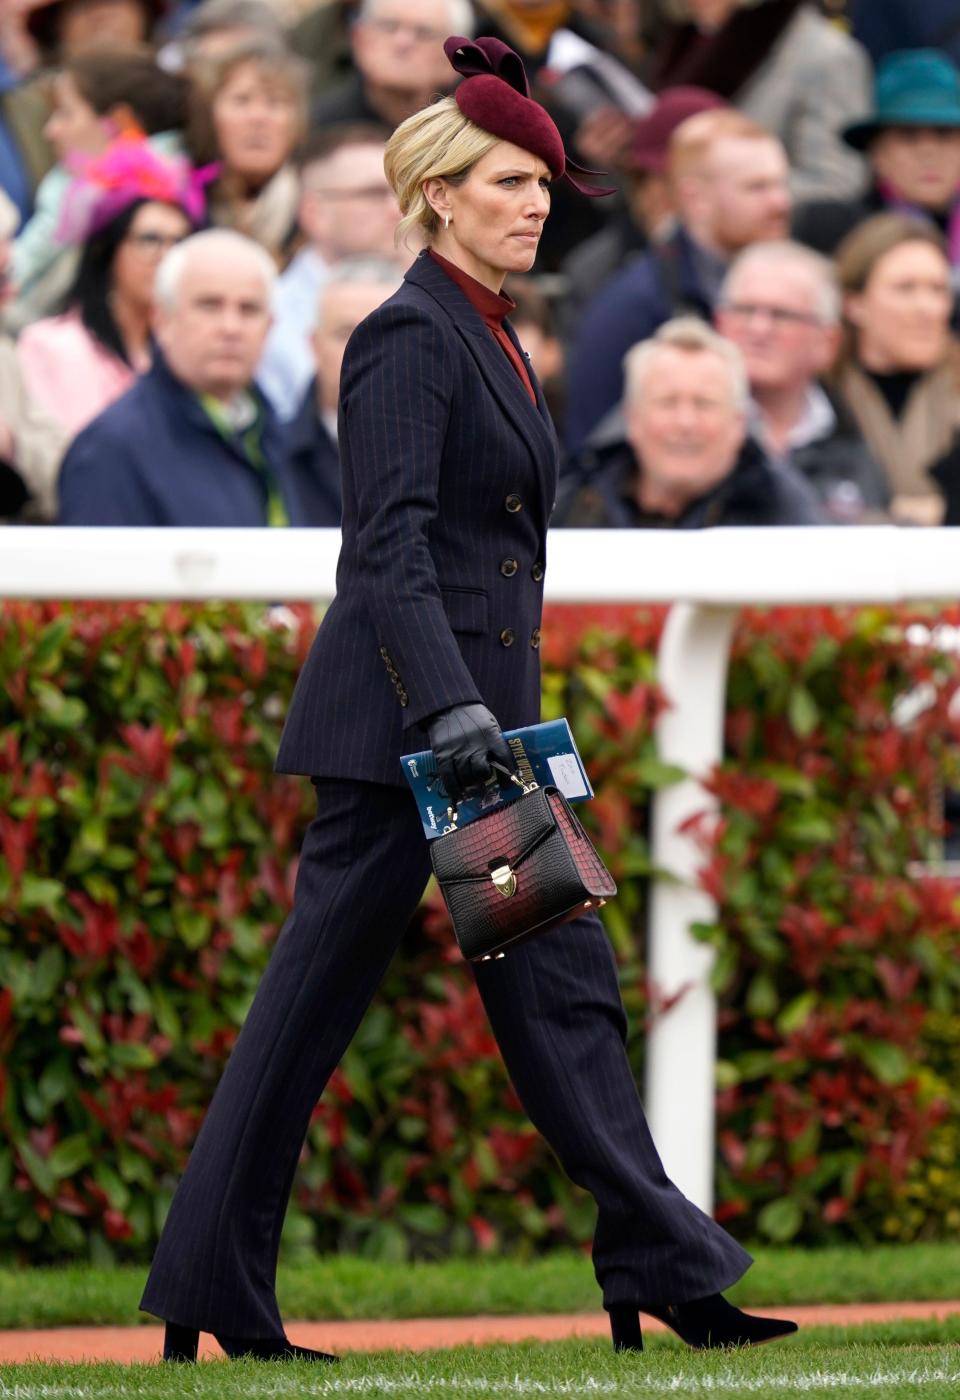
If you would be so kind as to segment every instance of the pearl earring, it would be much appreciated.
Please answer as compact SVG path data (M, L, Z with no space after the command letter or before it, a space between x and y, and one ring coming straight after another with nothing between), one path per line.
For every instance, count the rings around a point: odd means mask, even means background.
M444 215L444 226L445 230L449 229L450 219L449 215Z

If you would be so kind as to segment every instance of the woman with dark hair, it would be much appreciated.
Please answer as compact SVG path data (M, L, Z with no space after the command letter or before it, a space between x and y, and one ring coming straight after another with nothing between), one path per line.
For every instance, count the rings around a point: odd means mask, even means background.
M75 248L66 247L57 236L63 203L78 161L100 158L123 131L139 130L160 155L173 156L183 152L182 132L186 122L189 86L184 78L161 70L149 50L108 50L86 53L65 62L52 81L52 109L44 131L59 160L39 186L34 214L17 237L14 247L14 271L19 297L15 320L20 326L49 313L61 302L77 272L78 256Z
M184 160L164 160L142 139L124 137L72 184L65 201L60 232L65 241L83 245L77 273L61 314L29 325L21 334L18 347L24 378L35 398L73 435L122 394L150 364L150 323L154 279L160 259L167 250L192 232L203 220L202 173L196 174Z
M193 68L194 88L189 134L190 152L198 163L218 161L222 173L211 190L210 217L212 225L230 227L260 243L283 265L291 251L299 202L299 179L293 164L293 154L307 129L307 66L281 47L253 38Z

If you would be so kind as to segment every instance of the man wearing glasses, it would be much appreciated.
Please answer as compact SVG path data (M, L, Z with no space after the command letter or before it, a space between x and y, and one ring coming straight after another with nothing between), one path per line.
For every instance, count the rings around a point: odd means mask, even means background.
M448 92L455 76L442 50L443 40L452 33L473 36L475 22L470 0L363 0L352 28L351 43L356 72L318 100L313 110L313 124L320 127L340 122L370 121L384 123L391 131L411 114L428 105L438 93Z
M274 299L274 320L257 378L282 421L294 417L317 370L312 343L317 300L334 267L346 259L373 257L394 261L400 274L410 262L415 250L397 249L393 238L400 215L397 201L383 171L383 150L387 132L380 126L356 124L336 126L312 136L300 161L301 187L298 224L305 243L280 279Z
M753 244L738 256L725 277L716 314L717 328L741 350L746 366L751 392L750 432L775 465L792 467L802 473L819 498L827 519L836 523L859 523L883 518L890 497L883 472L873 458L854 424L819 381L831 369L840 341L840 296L832 266L824 257L794 242L778 241Z

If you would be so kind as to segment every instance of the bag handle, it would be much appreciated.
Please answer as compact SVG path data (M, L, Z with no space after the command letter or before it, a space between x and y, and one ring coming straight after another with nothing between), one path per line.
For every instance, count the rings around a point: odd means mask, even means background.
M525 783L516 772L511 771L505 766L497 761L491 760L490 765L496 774L500 775L522 789L524 795L540 788L536 781ZM450 831L458 829L456 824L459 816L459 798L457 802L448 807L447 812L449 823L446 834Z

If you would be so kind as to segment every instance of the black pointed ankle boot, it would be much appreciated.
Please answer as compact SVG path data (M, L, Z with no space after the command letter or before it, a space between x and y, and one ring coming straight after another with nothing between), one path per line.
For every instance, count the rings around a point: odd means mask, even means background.
M284 1336L278 1339L247 1339L214 1334L216 1340L228 1357L234 1358L245 1357L261 1360L275 1360L296 1359L316 1362L335 1363L340 1359L334 1355L296 1345ZM199 1330L168 1322L165 1326L163 1354L163 1360L171 1362L197 1362Z
M289 1341L285 1335L277 1339L246 1339L214 1334L216 1340L229 1358L247 1358L259 1360L278 1360L295 1359L332 1364L339 1361L339 1357L320 1351L299 1346Z
M173 1362L196 1362L198 1349L199 1333L197 1329L186 1328L174 1323L166 1322L165 1327L163 1353L163 1360Z
M757 1317L743 1312L718 1294L661 1308L645 1307L644 1310L667 1325L685 1342L694 1349L715 1349L757 1345L795 1333L798 1329L796 1322L785 1319Z
M614 1305L608 1309L614 1350L618 1352L625 1351L643 1351L642 1333L637 1305Z

